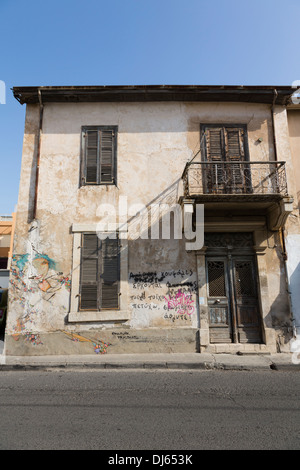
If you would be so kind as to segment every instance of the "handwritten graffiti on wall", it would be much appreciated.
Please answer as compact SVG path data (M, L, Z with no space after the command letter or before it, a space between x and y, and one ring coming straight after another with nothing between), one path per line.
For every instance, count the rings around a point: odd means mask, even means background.
M182 270L180 269L178 270L159 272L129 273L129 282L133 282L133 288L138 289L142 289L146 287L155 288L155 287L162 288L163 281L165 281L164 283L167 287L171 287L172 283L166 279L171 279L188 277L193 275L193 270Z
M196 313L196 301L197 286L196 275L192 270L186 269L173 270L160 272L155 272L129 273L129 282L131 290L130 300L132 309L138 314L152 311L154 316L159 316L164 318L165 320L175 322L176 320L189 321L194 313Z

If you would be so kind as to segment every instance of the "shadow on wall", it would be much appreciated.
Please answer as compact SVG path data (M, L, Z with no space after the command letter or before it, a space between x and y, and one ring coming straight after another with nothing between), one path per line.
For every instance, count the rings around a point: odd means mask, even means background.
M297 334L300 334L300 264L299 262L296 268L290 278L290 286L289 286L291 294L292 308L293 313L295 322L295 325L297 329Z
M281 353L281 349L289 343L293 336L293 321L290 304L289 293L289 287L287 283L286 269L285 264L284 255L282 251L277 249L276 252L280 265L280 279L279 292L276 298L273 302L270 308L270 312L266 317L266 324L273 328L277 331L277 351ZM279 248L281 245L280 237L278 231L275 234L275 242ZM298 289L299 291L299 284Z
M130 215L127 220L129 236L128 245L129 273L126 273L126 281L130 283L132 289L130 297L131 308L135 308L137 316L140 310L148 311L159 307L162 313L161 317L166 321L166 309L169 313L167 321L172 325L176 321L189 323L192 315L197 314L197 290L196 259L194 253L186 253L185 246L186 241L182 232L182 214L176 215L171 211L174 206L179 210L178 201L180 193L180 178L145 206L136 206L133 211L137 215ZM21 308L22 314L17 323L13 326L16 337L34 324L33 319L37 318L44 309L43 305L59 307L59 301L64 301L64 312L69 312L68 296L66 290L70 292L71 278L74 271L80 269L81 265L76 266L72 272L66 274L59 271L58 265L52 256L39 251L39 224L32 223L28 235L31 246L31 253L15 254L13 260L11 274L11 286L10 303L17 303ZM153 231L160 236L166 227L165 239L152 239ZM158 284L161 290L158 299L153 285ZM174 226L176 219L180 226L176 236Z

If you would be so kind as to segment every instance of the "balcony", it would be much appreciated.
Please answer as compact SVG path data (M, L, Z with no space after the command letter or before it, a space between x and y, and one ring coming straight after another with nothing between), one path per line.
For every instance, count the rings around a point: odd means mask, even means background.
M288 195L287 180L285 166L285 162L280 161L252 162L239 161L229 162L218 161L214 162L188 162L182 175L183 191L180 201L185 204L198 203L205 204L205 210L215 215L224 213L231 210L246 214L255 211L256 215L267 216L269 229L275 231L283 227L288 216L293 210L293 198Z
M193 162L187 163L182 176L184 187L184 198L195 198L208 201L256 201L271 200L276 201L288 196L285 162L270 161L266 162Z

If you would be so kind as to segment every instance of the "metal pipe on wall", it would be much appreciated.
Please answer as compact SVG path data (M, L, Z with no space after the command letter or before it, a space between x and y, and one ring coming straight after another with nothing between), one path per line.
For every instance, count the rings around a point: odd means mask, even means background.
M33 215L32 220L36 219L37 201L38 193L39 175L40 157L41 139L43 120L43 114L44 106L42 102L42 96L40 88L38 89L39 105L39 126L37 140L37 149L36 168L35 189L34 201L33 208Z

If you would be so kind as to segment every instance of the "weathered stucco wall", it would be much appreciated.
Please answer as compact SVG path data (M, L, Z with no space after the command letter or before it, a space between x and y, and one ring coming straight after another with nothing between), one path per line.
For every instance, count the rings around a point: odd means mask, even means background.
M44 108L38 188L36 222L30 222L34 197L39 109L38 105L28 105L27 109L14 249L14 260L11 281L12 285L7 330L7 354L22 348L19 341L22 334L29 346L26 353L34 354L33 345L50 354L67 349L61 338L79 342L87 352L92 344L110 344L109 352L119 352L130 339L132 350L162 350L170 345L170 350L195 350L194 337L199 324L199 310L197 298L197 270L195 253L186 253L184 240L128 240L128 283L127 302L131 319L125 322L68 323L72 276L73 224L95 224L99 222L99 205L108 203L117 206L121 197L127 196L128 206L139 203L147 206L154 203L177 203L181 176L186 163L197 153L200 147L200 123L247 124L251 160L274 160L271 113L268 105L217 103L85 103L53 104L47 103ZM79 186L80 172L80 141L81 127L90 125L118 125L118 167L117 186ZM266 256L268 269L269 294L275 320L286 320L288 310L281 251L270 245L273 236L265 230L265 244L269 246ZM51 333L55 347L48 344L43 338L46 333ZM285 135L278 134L278 143L284 147ZM160 334L163 328L170 336ZM128 333L139 329L139 334ZM179 308L183 303L185 311Z
M286 243L287 255L287 269L289 280L289 287L291 294L291 301L293 314L298 338L300 335L300 261L300 240L299 219L300 201L300 107L295 107L298 109L289 109L287 113L288 121L289 138L291 151L293 172L294 172L295 189L294 193L295 201L298 207L288 226Z

